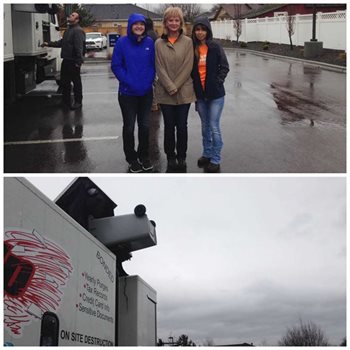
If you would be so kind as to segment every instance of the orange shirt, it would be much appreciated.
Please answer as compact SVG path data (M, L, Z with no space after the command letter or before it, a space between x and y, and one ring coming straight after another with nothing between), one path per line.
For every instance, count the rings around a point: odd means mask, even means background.
M176 37L168 37L168 40L173 46L174 44L178 38Z
M206 61L208 49L208 46L205 44L200 44L198 48L199 55L198 68L200 78L203 90L205 89L206 69Z

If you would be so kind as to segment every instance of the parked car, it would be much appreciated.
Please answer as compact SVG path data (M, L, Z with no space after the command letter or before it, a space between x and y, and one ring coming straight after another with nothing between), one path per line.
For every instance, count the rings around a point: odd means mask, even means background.
M88 32L90 33L86 33L86 48L89 49L97 49L102 50L102 49L107 47L107 38L102 33L98 32Z

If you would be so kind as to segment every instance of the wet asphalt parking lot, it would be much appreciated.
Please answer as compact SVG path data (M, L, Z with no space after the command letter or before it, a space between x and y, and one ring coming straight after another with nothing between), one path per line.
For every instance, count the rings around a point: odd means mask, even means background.
M242 51L226 50L231 69L225 84L226 92L222 123L223 144L221 173L344 173L346 169L346 74L299 62L264 57ZM81 111L66 111L61 108L56 82L43 82L37 89L4 109L4 172L10 173L126 173L128 168L124 158L122 143L122 120L117 98L118 83L110 69L110 62L103 60L92 60L82 66L83 96L83 107ZM166 159L163 149L163 125L161 112L153 112L151 116L150 152L156 174L166 172ZM201 155L201 131L199 118L192 103L188 121L189 135L187 165L187 173L204 173L197 166L197 160Z

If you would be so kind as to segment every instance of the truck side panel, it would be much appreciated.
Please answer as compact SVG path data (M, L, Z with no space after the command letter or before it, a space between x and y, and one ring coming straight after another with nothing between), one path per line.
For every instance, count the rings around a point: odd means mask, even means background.
M127 276L119 278L119 287L122 292L119 293L118 300L119 305L118 306L119 313L118 332L119 336L118 341L118 346L156 346L157 338L157 327L156 323L157 303L157 294L155 290L138 276Z
M13 44L12 23L11 8L11 4L4 4L4 66L4 100L5 104L8 104L14 102L16 93L15 80L15 68L14 61Z
M91 235L25 179L4 178L4 219L5 227L4 242L5 246L4 265L4 343L18 345L37 346L42 342L41 329L42 317L46 311L57 315L59 323L58 338L58 345L115 345L115 324L116 266L115 256Z
M14 59L13 48L12 29L11 4L4 4L4 34L4 62L11 61L15 60Z

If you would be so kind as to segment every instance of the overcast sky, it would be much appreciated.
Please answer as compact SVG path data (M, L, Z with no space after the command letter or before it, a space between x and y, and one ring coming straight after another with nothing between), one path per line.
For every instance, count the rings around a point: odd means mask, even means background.
M169 3L170 1L166 0L168 1L164 1L155 3L151 3L147 1L137 3L136 5L147 9L153 11L151 10L156 10L158 9L160 4ZM199 3L200 2L195 2L200 4L202 10L205 11L211 10L215 4L207 2L208 1L202 1Z
M146 204L148 217L156 221L158 246L134 252L132 260L124 263L124 268L130 275L138 274L158 292L158 336L166 341L169 336L177 337L184 333L199 345L209 339L217 345L247 342L257 345L275 345L288 328L300 321L312 321L321 327L332 344L339 345L346 333L346 225L345 178L327 178L275 177L271 178L205 177L113 177L90 177L118 206L115 210L115 215L131 213L138 203ZM27 178L51 199L55 198L73 178L41 178Z

